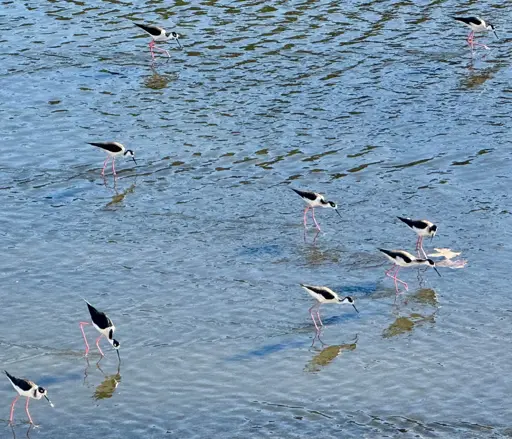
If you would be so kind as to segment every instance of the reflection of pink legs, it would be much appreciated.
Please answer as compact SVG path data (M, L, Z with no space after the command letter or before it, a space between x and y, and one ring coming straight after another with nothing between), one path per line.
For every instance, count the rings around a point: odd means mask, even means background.
M102 357L104 356L104 354L101 349L99 345L100 340L102 336L101 334L96 341L96 345Z
M83 328L84 325L89 325L89 323L87 322L80 322L80 327L84 340L86 347L85 356L87 356L90 348L89 347L87 339L84 331Z
M317 222L315 216L314 212L314 208L312 208L312 216L315 224L319 232L320 231L321 231L320 227Z
M19 394L13 401L11 405L11 408L9 422L12 423L13 421L13 419L14 407L19 398Z
M319 304L314 304L309 310L309 312L314 324L317 331L318 332L320 331L319 327L318 327L314 317L313 311L318 305Z
M29 419L30 424L34 424L29 412L28 407L30 399L30 398L27 397L26 403L25 407L27 415Z

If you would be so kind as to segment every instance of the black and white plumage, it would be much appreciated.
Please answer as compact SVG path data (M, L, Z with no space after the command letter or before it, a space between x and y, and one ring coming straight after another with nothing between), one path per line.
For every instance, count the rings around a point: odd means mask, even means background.
M325 303L340 304L349 304L354 307L355 311L359 313L355 305L355 300L349 296L341 298L338 295L338 294L329 288L324 286L315 286L303 284L299 285L308 292L317 302L309 310L310 315L316 328L319 332L319 328L315 320L313 311L316 310L316 314L321 327L323 324L320 317L319 310L320 306Z
M84 299L87 305L93 325L100 334L100 335L96 341L96 345L101 355L104 356L99 344L100 339L104 336L115 349L120 362L119 350L120 344L117 340L113 338L115 327L112 321L105 313L98 310L94 307L86 300ZM86 346L86 351L85 355L87 355L89 351L89 345L82 326L90 324L87 322L80 322L80 326Z
M408 252L401 250L387 250L379 248L379 249L388 259L395 264L390 269L385 272L386 276L390 277L394 280L397 293L399 293L397 282L399 282L403 284L406 290L408 290L408 284L396 277L401 267L412 267L425 265L433 268L439 276L441 276L436 267L435 266L435 262L431 259L427 259L417 258ZM393 276L389 273L394 271Z
M474 42L474 34L486 32L493 31L497 39L498 36L493 25L491 23L487 23L479 17L455 17L454 15L453 19L457 21L461 22L467 25L471 30L468 36L467 41L473 51L475 45L481 46L487 49L489 49L486 45Z
M20 396L26 397L27 399L25 407L27 415L31 424L33 424L32 419L28 410L29 400L34 399L38 400L45 397L51 406L54 407L53 403L49 399L47 395L47 390L44 388L39 386L33 382L29 380L21 378L17 378L13 376L6 371L4 371L14 389L18 392L18 396L14 399L11 405L10 418L9 422L12 423L14 411L14 407Z
M315 224L318 230L321 231L320 227L317 222L314 213L314 209L318 207L329 208L334 209L341 218L341 215L338 210L335 202L331 201L327 201L323 195L318 193L298 190L293 188L291 188L294 192L300 196L307 205L307 206L304 212L304 227L308 226L307 225L307 213L309 209L312 209L312 216Z
M396 217L403 222L417 234L418 238L416 244L416 250L419 251L421 250L425 259L427 256L422 246L423 238L425 237L429 237L433 239L437 232L438 226L429 221L425 220L413 220L408 218L400 217Z
M124 148L126 147L119 142L115 142L89 142L90 145L95 146L102 149L108 154L106 159L104 163L101 175L104 175L105 169L109 159L112 158L112 169L114 176L117 175L115 169L115 158L120 156L129 157L137 164L135 158L135 154L132 150Z
M166 55L170 58L169 52L156 46L156 42L165 42L171 40L176 40L177 44L181 49L181 45L179 41L180 35L175 32L168 32L163 28L157 26L134 23L137 26L142 29L151 36L152 40L149 44L150 51L153 59L154 59L154 50L155 50L168 54Z

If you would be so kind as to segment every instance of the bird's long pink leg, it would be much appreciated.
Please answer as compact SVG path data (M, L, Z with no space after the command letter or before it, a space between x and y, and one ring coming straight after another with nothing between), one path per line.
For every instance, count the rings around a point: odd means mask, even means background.
M307 225L307 213L310 207L309 206L307 207L306 208L304 212L304 226L306 229Z
M153 49L155 44L154 40L152 40L149 44L150 52L153 60L153 62L155 58Z
M11 405L10 415L9 422L12 423L13 421L14 407L20 396L18 395L13 401Z
M319 305L315 304L309 310L309 312L314 324L317 331L318 332L320 331L315 320L313 312L313 309Z
M314 208L312 208L312 216L315 224L319 232L320 230L321 232L321 229L319 225L316 220L314 212Z
M96 341L96 345L102 357L104 356L104 354L101 349L99 345L99 342L103 335L100 335Z
M104 175L106 166L110 157L108 155L106 159L104 162L104 163L101 175Z
M385 275L389 277L394 279L394 275L390 275L389 273L396 269L398 267L397 265L393 265L390 269L385 272Z
M30 398L27 397L26 403L25 407L27 415L29 419L30 424L34 424L29 412L28 407L30 399Z
M87 322L80 322L80 327L84 340L86 347L85 356L87 356L90 348L89 347L87 339L84 331L83 328L84 325L89 325L89 323Z
M475 32L471 31L468 36L467 41L472 50L473 50L474 46L473 41L474 33Z
M399 282L403 284L406 290L407 291L408 291L408 287L407 283L403 281L398 278L397 279L397 275L400 269L400 266L397 266L397 269L394 274L395 286L398 294L399 291L398 290L397 282Z
M320 307L318 307L316 312L318 320L321 326L324 326L322 321L320 317L319 311Z
M153 49L156 50L160 51L161 52L166 53L167 57L170 58L170 55L168 51L164 49L160 48L159 47L155 45Z
M117 175L115 169L115 157L113 157L112 160L112 167L113 175L115 176Z

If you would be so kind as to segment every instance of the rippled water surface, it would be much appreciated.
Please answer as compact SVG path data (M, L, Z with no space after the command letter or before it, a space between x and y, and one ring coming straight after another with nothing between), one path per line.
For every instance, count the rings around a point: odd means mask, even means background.
M31 415L42 427L27 434L44 439L99 437L118 438L457 438L510 437L511 313L509 279L511 252L510 180L511 48L507 25L512 7L507 1L173 1L21 1L0 1L0 145L1 257L0 367L48 388L55 410L42 400L31 402ZM396 219L397 215L432 219L440 228L430 247L458 250L469 263L464 269L419 272L411 269L400 272L411 291L395 303L394 283L383 276L388 265L376 247L414 249L415 235ZM78 323L89 317L81 296L108 313L116 324L122 364L104 341L107 356L100 364L94 347L87 366ZM360 314L345 306L322 306L325 328L319 341L307 312L313 300L298 286L300 282L327 286L355 298ZM339 203L342 220L331 210L316 210L323 233L302 232L303 203L289 188L318 190ZM479 49L473 58L466 44L467 28L449 18L455 14L488 16L501 37L483 36L491 51ZM173 41L166 45L172 58L159 57L152 66L146 37L132 22L158 23L181 34L182 51ZM116 139L137 152L138 166L127 160L117 160L118 178L99 176L104 155L86 142ZM0 390L0 437L27 437L23 402L18 403L14 431L7 424L13 390L4 378ZM88 327L89 342L93 344L97 333Z

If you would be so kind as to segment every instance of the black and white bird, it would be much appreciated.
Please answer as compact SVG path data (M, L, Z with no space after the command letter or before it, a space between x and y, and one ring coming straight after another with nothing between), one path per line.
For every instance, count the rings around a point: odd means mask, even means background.
M309 309L309 313L318 332L319 328L315 320L314 315L315 310L320 326L323 326L320 316L319 311L320 306L325 303L338 304L349 304L354 307L355 311L359 313L355 305L355 300L349 296L342 298L339 297L336 292L327 287L323 286L314 286L303 284L299 285L306 290L317 302Z
M181 49L181 45L179 41L180 35L175 32L168 32L164 29L160 27L156 26L134 23L137 26L142 29L152 37L152 39L149 45L150 50L153 61L155 59L154 50L156 50L165 53L169 59L170 55L168 51L157 46L156 45L157 42L165 42L171 40L176 40L177 44Z
M93 326L95 327L100 334L96 341L96 345L102 357L105 356L99 345L100 340L103 336L107 338L108 341L116 351L120 362L119 348L120 344L117 340L113 338L115 327L110 318L104 313L98 310L94 307L86 300L84 299L88 307ZM89 325L89 322L80 322L80 326L86 347L85 355L87 356L89 351L89 346L83 327L85 325Z
M14 407L20 396L27 397L25 408L30 424L34 424L28 409L29 402L31 398L38 400L45 396L51 407L55 407L49 399L47 395L47 390L44 388L39 386L32 381L21 378L17 378L13 376L6 371L4 371L15 390L18 392L18 396L14 399L11 405L10 415L9 422L13 423Z
M416 244L416 250L419 254L420 250L422 252L424 257L427 257L422 245L424 237L429 237L432 239L436 234L437 230L437 226L431 222L426 220L413 220L408 218L400 217L396 217L403 222L417 234L418 238Z
M481 33L493 31L497 39L498 37L494 27L491 23L487 23L482 19L478 17L455 17L454 15L453 19L457 21L461 22L467 25L471 30L468 36L467 41L472 50L474 49L474 46L481 46L488 50L490 48L485 45L480 43L476 43L474 40L475 33Z
M98 147L104 150L108 154L106 159L104 163L101 175L104 175L106 166L110 158L112 158L112 169L114 176L117 175L115 169L115 158L120 156L131 157L135 164L137 164L135 157L135 153L131 150L124 147L125 146L118 142L89 142L90 145Z
M425 259L417 258L408 252L401 250L387 250L379 248L379 249L388 259L394 263L394 265L390 269L385 272L385 275L393 279L395 283L396 292L399 293L397 282L402 283L408 292L408 287L407 283L397 278L398 271L403 267L412 267L426 265L434 268L438 275L441 276L436 267L435 266L435 262L431 259ZM390 274L393 270L394 274Z
M307 213L309 209L312 209L312 217L316 226L319 231L321 231L320 227L317 222L315 217L314 210L316 207L330 208L334 209L341 218L341 215L338 210L335 202L331 201L327 201L323 195L318 193L298 190L293 188L290 188L300 196L307 205L307 206L304 212L304 227L308 226L307 225Z

